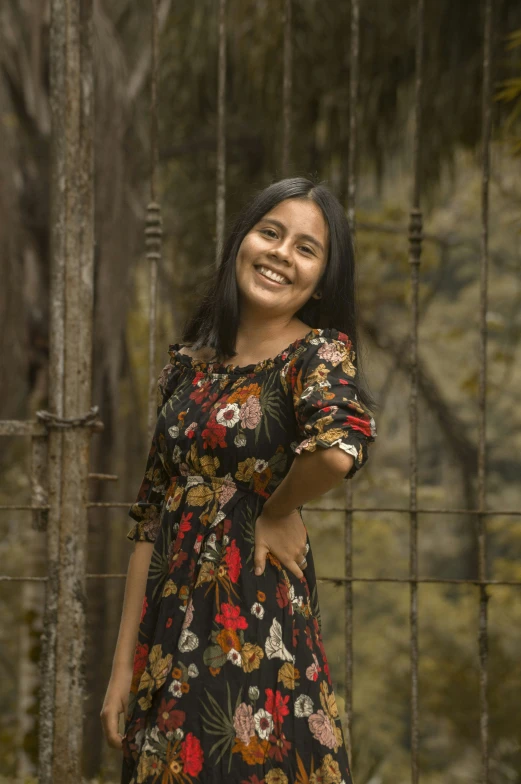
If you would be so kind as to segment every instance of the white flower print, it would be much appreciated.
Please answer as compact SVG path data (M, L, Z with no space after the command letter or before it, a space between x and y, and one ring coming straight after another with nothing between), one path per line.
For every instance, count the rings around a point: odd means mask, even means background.
M251 613L257 617L257 618L262 619L264 615L264 608L261 603L257 602L256 602L252 605L251 609Z
M273 719L271 714L264 709L259 709L254 715L255 728L257 733L262 740L267 740L273 729Z
M233 648L230 648L230 649L227 655L227 659L237 666L241 666L242 659L241 656L240 652Z
M267 461L262 459L257 459L255 463L254 470L258 473L262 473L268 466L269 465Z
M269 659L276 657L288 661L294 662L294 657L285 646L282 639L282 628L280 622L274 617L270 630L270 634L265 643L265 648L266 654Z
M294 706L294 710L295 716L299 718L308 717L313 711L313 702L309 695L301 694L295 701Z
M191 663L188 668L188 677L196 677L199 675L199 671L195 663Z
M183 694L182 689L182 682L176 679L174 679L167 690L174 695L173 696L177 698L181 698Z
M178 644L178 648L182 653L194 651L199 645L199 640L196 634L187 629L183 629L180 635Z
M257 700L259 697L260 692L258 687L256 686L250 686L248 692L249 698L252 700Z
M223 425L229 428L234 427L238 423L240 416L240 409L238 404L235 403L229 404L225 407L219 410L216 416L216 420L218 424Z

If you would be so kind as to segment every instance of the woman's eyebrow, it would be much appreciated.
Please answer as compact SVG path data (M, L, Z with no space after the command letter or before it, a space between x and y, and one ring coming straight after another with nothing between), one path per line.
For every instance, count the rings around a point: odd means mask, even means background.
M323 252L325 251L321 243L315 238L311 235L302 233L298 235L301 239L303 239L314 244ZM278 227L283 230L286 228L284 224L278 220L270 217L264 217L262 220L270 222Z

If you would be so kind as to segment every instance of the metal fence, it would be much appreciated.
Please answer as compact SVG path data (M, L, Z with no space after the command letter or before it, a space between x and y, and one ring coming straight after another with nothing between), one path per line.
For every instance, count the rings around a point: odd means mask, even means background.
M85 641L86 579L125 578L123 574L86 574L87 508L96 507L128 508L131 502L97 503L87 501L88 479L112 479L106 474L89 474L88 463L90 434L103 426L91 404L93 272L93 131L92 0L52 0L50 46L52 129L51 212L51 303L49 386L50 411L37 411L35 421L0 421L0 435L31 438L31 505L0 505L0 511L31 510L33 529L47 533L47 577L0 576L1 581L42 581L45 585L45 611L41 661L39 784L67 784L81 779L82 719L84 692L82 669ZM424 0L416 0L416 28L415 132L412 153L413 192L408 233L411 295L409 368L410 486L408 507L371 507L354 505L352 484L346 482L344 513L345 577L319 576L317 580L345 588L345 627L346 739L351 759L353 660L353 582L396 582L410 585L410 735L412 784L419 782L418 637L418 586L427 582L476 585L476 625L480 680L481 784L489 783L489 753L487 673L489 585L521 585L520 581L490 580L487 576L487 518L496 515L521 516L521 510L487 509L486 492L487 454L486 427L488 232L492 81L493 1L485 0L482 112L481 194L479 435L478 440L478 509L418 508L418 347L419 285L423 238L420 171L424 50ZM418 518L426 514L463 514L476 523L478 546L478 579L428 579L418 575ZM409 575L404 578L362 578L353 576L352 549L353 515L389 511L409 516ZM157 193L158 129L158 0L151 0L151 31L152 37L150 202L147 208L146 243L150 274L148 431L151 438L155 422L155 397L157 374L155 364L157 273L161 257L161 211ZM216 228L217 249L222 246L225 222L226 0L218 0L219 33ZM357 101L359 86L359 0L351 0L348 179L348 218L355 233L357 134ZM291 166L292 32L292 0L282 0L284 39L282 172L287 175ZM315 505L313 511L327 511Z

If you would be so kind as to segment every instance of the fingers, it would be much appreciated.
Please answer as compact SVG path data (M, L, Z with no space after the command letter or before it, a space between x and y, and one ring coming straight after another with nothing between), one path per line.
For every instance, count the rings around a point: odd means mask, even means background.
M258 575L262 574L264 572L267 553L269 552L269 548L263 544L259 544L255 549L254 560L254 564L255 574Z
M117 710L108 706L103 708L100 715L106 740L109 746L116 749L122 749L122 736L118 731L118 721L119 715Z

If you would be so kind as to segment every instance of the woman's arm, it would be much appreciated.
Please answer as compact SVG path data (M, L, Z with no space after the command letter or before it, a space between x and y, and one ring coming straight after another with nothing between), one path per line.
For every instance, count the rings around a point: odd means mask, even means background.
M127 575L123 605L118 638L113 659L112 671L100 716L108 744L114 748L121 748L122 736L118 731L119 715L127 712L128 698L132 679L133 661L149 567L154 543L137 541L130 557Z
M288 472L282 481L264 505L263 514L273 517L282 517L288 515L294 510L303 505L308 501L321 496L340 483L353 464L354 458L337 446L329 448L318 448L313 452L303 452L296 456Z
M337 485L352 467L354 458L337 447L326 448L318 448L313 452L303 452L295 458L287 474L271 496L265 502L261 513L255 522L255 537L254 560L255 572L258 576L263 573L268 551L276 556L283 565L299 578L303 577L304 573L299 565L302 561L307 535L306 529L298 509L308 501L322 495Z

